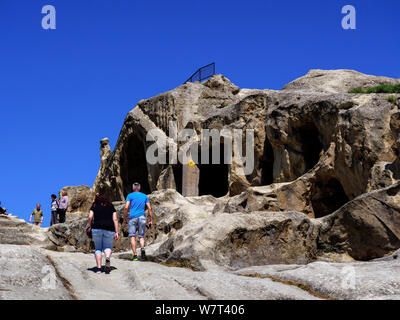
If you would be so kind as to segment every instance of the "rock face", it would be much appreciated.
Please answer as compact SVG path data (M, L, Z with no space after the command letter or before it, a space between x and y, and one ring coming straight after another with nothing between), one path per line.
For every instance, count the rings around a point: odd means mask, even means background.
M108 194L114 201L120 201L130 192L132 182L139 181L145 193L168 188L174 188L185 196L210 195L218 197L225 195L237 195L253 186L268 186L274 183L291 183L296 192L302 192L307 199L301 198L305 213L312 217L320 217L331 213L348 201L364 193L391 185L400 176L397 162L398 106L388 101L386 94L355 95L346 93L348 89L357 86L384 83L399 83L399 80L370 76L347 70L325 71L316 70L288 85L281 91L239 89L222 76L215 76L204 83L188 83L162 95L140 102L127 116L114 151L110 152L107 140L101 142L102 158L101 167L94 186L94 191ZM196 173L189 166L178 164L149 164L145 156L151 143L146 140L146 135L157 129L170 143L169 120L176 121L178 130L192 128L199 132L203 129L254 129L254 146L255 164L253 172L244 175L241 170L243 165L235 162L210 166L198 164ZM184 143L177 142L179 147Z
M353 70L310 70L308 74L287 84L282 90L287 91L297 90L302 92L306 91L313 92L340 93L346 93L350 90L356 88L374 87L383 84L393 85L400 83L400 79L395 79L379 76L366 75Z
M23 220L13 216L8 216L0 215L0 244L30 245L40 245L47 244L47 236L46 231L36 226L27 223Z
M73 298L70 293L66 288L62 280L57 274L55 269L48 257L40 250L29 246L19 245L9 245L0 244L0 300L59 300L69 300Z
M333 214L325 217L321 220L322 223L318 245L320 249L326 252L332 252L347 253L356 260L369 260L384 256L386 253L394 251L400 247L400 209L399 205L400 195L400 183L396 183L395 185L363 195L349 202Z
M400 299L399 283L400 283L399 272L400 265L398 257L394 256L384 262L380 261L351 263L340 263L316 262L306 265L285 265L287 266L277 265L245 268L234 272L237 274L249 276L255 276L259 278L275 279L285 283L291 283L295 285L300 285L305 288L310 292L318 293L322 296L334 299L348 299L352 300L356 299L365 300L371 299L376 300L396 300Z
M65 191L67 192L69 199L69 203L67 213L88 213L91 206L93 202L94 196L90 187L81 185L82 186L67 186L63 188L60 192L61 195Z
M250 228L270 228L291 233L294 240L298 238L297 230L306 220L307 231L301 235L306 244L299 247L291 242L284 244L300 254L292 259L289 253L278 262L270 253L258 251L260 263L289 263L293 261L310 261L313 257L333 252L361 260L373 259L391 252L399 247L399 227L396 208L397 188L390 189L391 195L384 196L390 186L396 185L400 172L398 160L400 120L398 105L385 94L348 94L349 89L383 84L398 84L400 80L366 75L351 70L311 70L307 75L288 84L281 91L240 89L223 76L217 75L203 83L188 83L151 99L141 101L127 116L114 151L110 151L107 138L101 142L101 165L93 190L106 194L116 201L123 200L130 191L132 182L140 181L145 194L159 190L174 189L191 201L197 196L210 195L219 199L203 198L193 212L197 212L205 225L203 229L195 229L172 235L162 236L166 243L157 250L157 255L167 259L180 256L188 258L194 247L190 235L212 234L206 224L213 226L225 219L217 234L223 238L214 241L211 247L235 247L223 237L231 238L232 244L239 233L246 239L255 239L263 233ZM185 164L152 164L145 158L151 144L145 137L157 135L166 139L160 146L172 153L174 146L181 147L184 142L174 139L169 123L176 120L177 130L192 129L199 133L205 129L254 130L254 171L244 172L245 165L233 157L232 163L207 165L197 162L193 168ZM181 208L166 209L178 227L191 219L189 205L184 203ZM294 229L277 227L272 220L278 218L280 225L290 224ZM384 200L373 200L378 189ZM226 258L223 264L232 265L240 264ZM212 141L212 145L223 143L223 137ZM165 200L176 204L182 201L175 198ZM197 142L195 137L187 143L192 146ZM206 146L205 141L197 141L200 147ZM366 233L370 236L370 240L362 240ZM244 224L243 230L238 231L240 223ZM271 245L271 238L263 244ZM226 212L231 215L221 219ZM265 260L262 256L268 256L270 261ZM181 212L178 218L175 212Z

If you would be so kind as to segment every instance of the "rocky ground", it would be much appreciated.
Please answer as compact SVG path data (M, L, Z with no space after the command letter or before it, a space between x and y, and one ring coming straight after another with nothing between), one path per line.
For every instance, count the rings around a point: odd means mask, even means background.
M95 261L92 253L74 252L61 252L48 249L48 241L42 241L50 230L37 228L22 222L14 217L2 217L0 223L1 231L5 225L10 233L2 232L0 239L0 299L179 299L359 299L400 299L400 262L397 253L368 262L331 262L338 257L330 257L306 264L277 264L259 265L252 259L249 264L255 265L243 268L220 264L219 252L209 254L215 259L208 259L209 256L196 253L200 258L202 271L198 271L193 264L179 260L157 263L159 247L156 243L147 248L150 261L130 262L131 252L114 253L112 260L112 270L109 275L94 273ZM11 244L29 230L30 238L23 243ZM257 252L249 250L249 255L257 256Z

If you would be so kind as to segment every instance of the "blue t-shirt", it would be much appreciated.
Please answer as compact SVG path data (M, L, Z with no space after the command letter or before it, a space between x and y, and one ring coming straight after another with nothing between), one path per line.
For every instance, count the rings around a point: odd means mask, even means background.
M148 199L147 195L144 194L140 192L133 192L128 195L126 201L130 201L130 214L129 218L137 218L141 216L145 216L145 209L146 203L149 203L149 199Z

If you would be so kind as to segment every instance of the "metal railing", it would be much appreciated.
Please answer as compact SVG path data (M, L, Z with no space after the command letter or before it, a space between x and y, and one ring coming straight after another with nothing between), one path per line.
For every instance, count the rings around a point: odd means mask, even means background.
M198 69L185 83L190 82L202 81L211 77L214 75L215 75L215 63L212 63L210 64Z

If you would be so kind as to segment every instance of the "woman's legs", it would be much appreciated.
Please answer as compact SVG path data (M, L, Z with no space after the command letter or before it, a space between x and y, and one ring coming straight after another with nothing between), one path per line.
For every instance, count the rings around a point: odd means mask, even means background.
M106 259L105 268L105 273L108 274L110 273L111 269L110 259L112 251L112 247L114 238L115 232L108 231L104 231L103 238L103 243L104 251Z
M111 257L112 249L115 233L115 232L104 230L103 233L103 245L105 256L105 257L109 259Z
M102 261L103 241L103 230L97 229L92 229L92 234L93 240L95 244L95 254L96 265L99 270L102 266Z
M102 254L95 253L95 257L96 263L97 268L101 269L102 265Z

